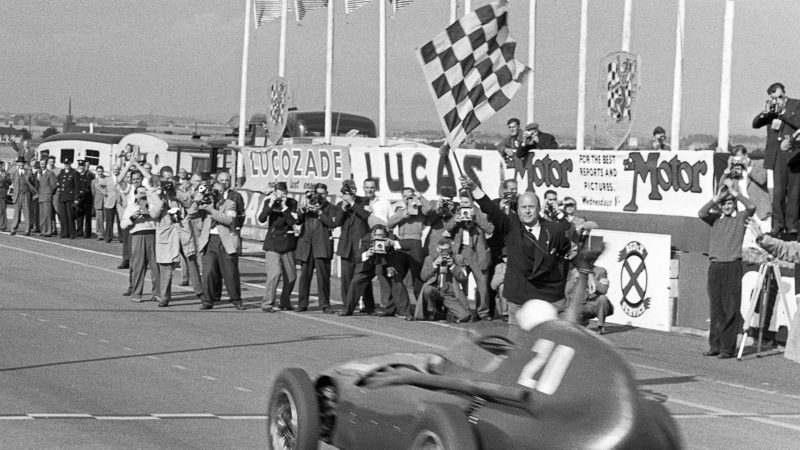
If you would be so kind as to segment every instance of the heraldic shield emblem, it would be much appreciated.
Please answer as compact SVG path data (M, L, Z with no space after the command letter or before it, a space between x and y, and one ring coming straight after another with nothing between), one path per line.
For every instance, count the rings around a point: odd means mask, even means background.
M273 144L278 142L281 138L287 123L288 109L289 84L287 79L283 77L276 77L270 81L269 88L270 97L269 106L269 112L267 115L267 122L266 127L269 134L269 139Z
M636 241L631 241L619 252L618 261L622 262L622 267L620 273L620 286L622 286L622 299L620 303L623 311L630 317L639 317L649 308L651 299L647 297L648 279L648 275L645 260L647 256L647 250L642 244Z
M602 59L600 70L600 123L613 148L617 150L621 148L629 134L635 117L635 107L640 85L640 59L637 55L626 52L616 52L608 55Z

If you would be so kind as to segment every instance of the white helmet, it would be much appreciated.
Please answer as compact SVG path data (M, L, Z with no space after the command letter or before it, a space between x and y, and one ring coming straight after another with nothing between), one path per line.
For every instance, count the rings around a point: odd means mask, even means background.
M541 300L533 299L527 301L516 313L517 324L523 329L527 331L542 323L558 319L558 314L557 309L551 303Z

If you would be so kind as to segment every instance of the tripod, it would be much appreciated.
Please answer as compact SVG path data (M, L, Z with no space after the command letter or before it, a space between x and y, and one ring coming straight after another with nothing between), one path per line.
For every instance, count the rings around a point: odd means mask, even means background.
M779 266L778 262L771 258L768 262L762 263L759 268L758 275L755 286L751 294L747 317L743 325L743 335L737 357L741 361L745 345L749 325L755 313L757 303L760 296L759 321L757 347L756 357L762 357L762 341L766 318L766 310L769 297L770 286L773 280L775 281L778 289L777 297L782 300L785 311L789 311L784 295Z

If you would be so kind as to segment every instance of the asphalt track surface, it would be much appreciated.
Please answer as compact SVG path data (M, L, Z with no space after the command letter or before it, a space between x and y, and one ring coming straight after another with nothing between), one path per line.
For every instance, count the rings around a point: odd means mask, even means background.
M460 327L369 316L343 317L324 315L318 311L265 314L259 310L263 281L262 264L255 255L240 260L246 311L238 311L226 302L209 311L199 311L199 302L187 288L174 286L174 300L169 308L158 308L151 302L137 304L120 295L127 285L127 271L114 269L119 263L120 245L81 239L71 240L1 235L0 244L0 448L177 449L189 448L240 449L265 448L265 409L273 378L284 367L301 367L313 374L326 367L358 357L398 351L441 351L465 332ZM706 342L702 337L612 326L607 338L632 365L642 390L663 400L678 422L689 449L799 448L800 435L800 367L778 354L761 358L750 356L741 361L701 357ZM335 299L339 299L338 283L331 289Z

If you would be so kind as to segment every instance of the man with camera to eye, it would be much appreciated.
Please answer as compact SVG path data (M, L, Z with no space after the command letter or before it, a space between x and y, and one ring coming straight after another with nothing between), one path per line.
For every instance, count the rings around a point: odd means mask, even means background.
M485 235L494 233L494 225L489 222L485 214L473 204L468 191L462 190L459 208L456 214L456 221L449 231L450 236L452 236L454 253L459 257L464 269L473 275L477 286L478 294L476 301L476 314L482 320L492 320L494 315L488 292L489 286L489 267L491 263L491 253ZM466 292L466 285L462 291Z
M653 136L651 142L651 149L658 151L666 151L671 149L669 144L666 141L666 132L662 126L656 126L653 131Z
M218 182L211 185L201 185L198 190L187 212L190 216L202 220L201 229L197 243L197 248L201 255L202 263L203 296L201 310L210 310L221 298L223 281L231 303L238 310L245 310L242 302L240 276L238 264L239 238L236 229L236 205L233 200L225 199L223 195L224 186Z
M525 192L519 198L517 215L507 215L491 201L477 184L467 177L461 177L462 188L470 190L474 199L495 227L495 232L505 238L508 259L504 281L504 294L509 304L509 323L516 324L516 313L525 302L534 299L547 301L567 317L572 317L572 312L567 310L567 302L565 297L566 273L567 265L561 262L572 260L577 253L578 247L570 241L563 225L543 220L539 216L539 200L533 192Z
M771 189L772 199L772 235L782 238L796 239L798 231L798 204L800 204L800 171L789 166L790 160L800 153L800 147L791 137L800 127L800 100L787 98L783 83L773 83L767 90L767 99L764 109L753 119L753 128L757 129L767 126L767 139L765 149L764 168L768 170L768 185Z
M283 279L282 291L279 302L279 310L293 310L290 299L297 278L296 273L295 252L297 245L297 238L294 233L293 227L297 220L297 201L288 196L288 188L286 182L277 182L273 190L264 201L263 207L258 217L259 223L267 223L268 229L262 246L265 251L265 267L266 275L265 290L262 301L262 312L275 312L275 299L278 280Z
M459 324L473 321L473 316L470 312L467 298L462 289L462 284L467 281L468 275L461 256L453 253L454 242L448 238L441 238L436 245L436 252L427 256L423 264L422 273L424 284L414 312L414 318L418 320L444 320L448 312Z
M553 190L547 190L544 195L544 206L541 217L547 221L559 223L563 225L568 225L568 221L564 213L559 207L558 194Z
M742 324L742 318L740 313L742 268L742 245L747 223L757 208L748 198L740 193L736 184L722 182L714 197L699 210L698 217L711 226L711 238L709 248L708 292L710 307L709 351L702 353L706 356L717 356L721 359L731 358L735 351L737 336ZM744 211L737 211L737 202L741 202L746 206Z
M333 254L332 230L340 225L343 211L327 201L328 189L324 183L317 183L313 191L307 191L305 197L301 202L297 223L303 226L297 245L296 259L302 262L299 283L298 311L307 311L309 305L310 285L313 274L316 272L317 288L319 303L323 313L329 314L333 313L330 304L330 279L331 261Z
M130 244L130 286L123 296L130 296L130 301L139 303L143 301L142 294L145 282L146 273L149 267L151 273L152 289L152 296L150 300L162 302L160 290L160 273L156 258L156 222L154 218L157 212L153 209L148 201L148 189L143 186L136 186L139 182L134 180L133 196L128 202L120 221L121 228L128 228ZM131 177L141 176L141 174L135 173Z
M429 254L436 254L436 250L439 240L449 234L449 230L455 225L457 217L456 215L459 208L459 204L454 199L457 195L456 189L451 186L442 186L440 189L440 198L431 203L430 211L428 217L427 222L430 227L426 240L425 249L425 257Z
M358 300L363 296L365 314L371 315L375 309L374 299L365 293L371 288L372 279L387 266L390 255L397 244L389 235L385 225L377 224L372 227L371 232L359 239L359 250L358 259L351 282L346 287L346 294L343 298L344 309L339 312L338 316L349 316L353 315L358 304ZM401 283L400 288L404 289Z
M360 246L361 238L370 234L370 228L368 222L371 209L369 205L371 198L356 196L356 184L352 179L343 180L341 191L342 200L336 205L342 212L340 235L336 253L341 259L341 272L340 279L342 299L346 298L357 265L360 261L362 252ZM372 286L368 285L363 291L364 301L364 312L371 315L376 311ZM365 181L365 187L369 183Z

